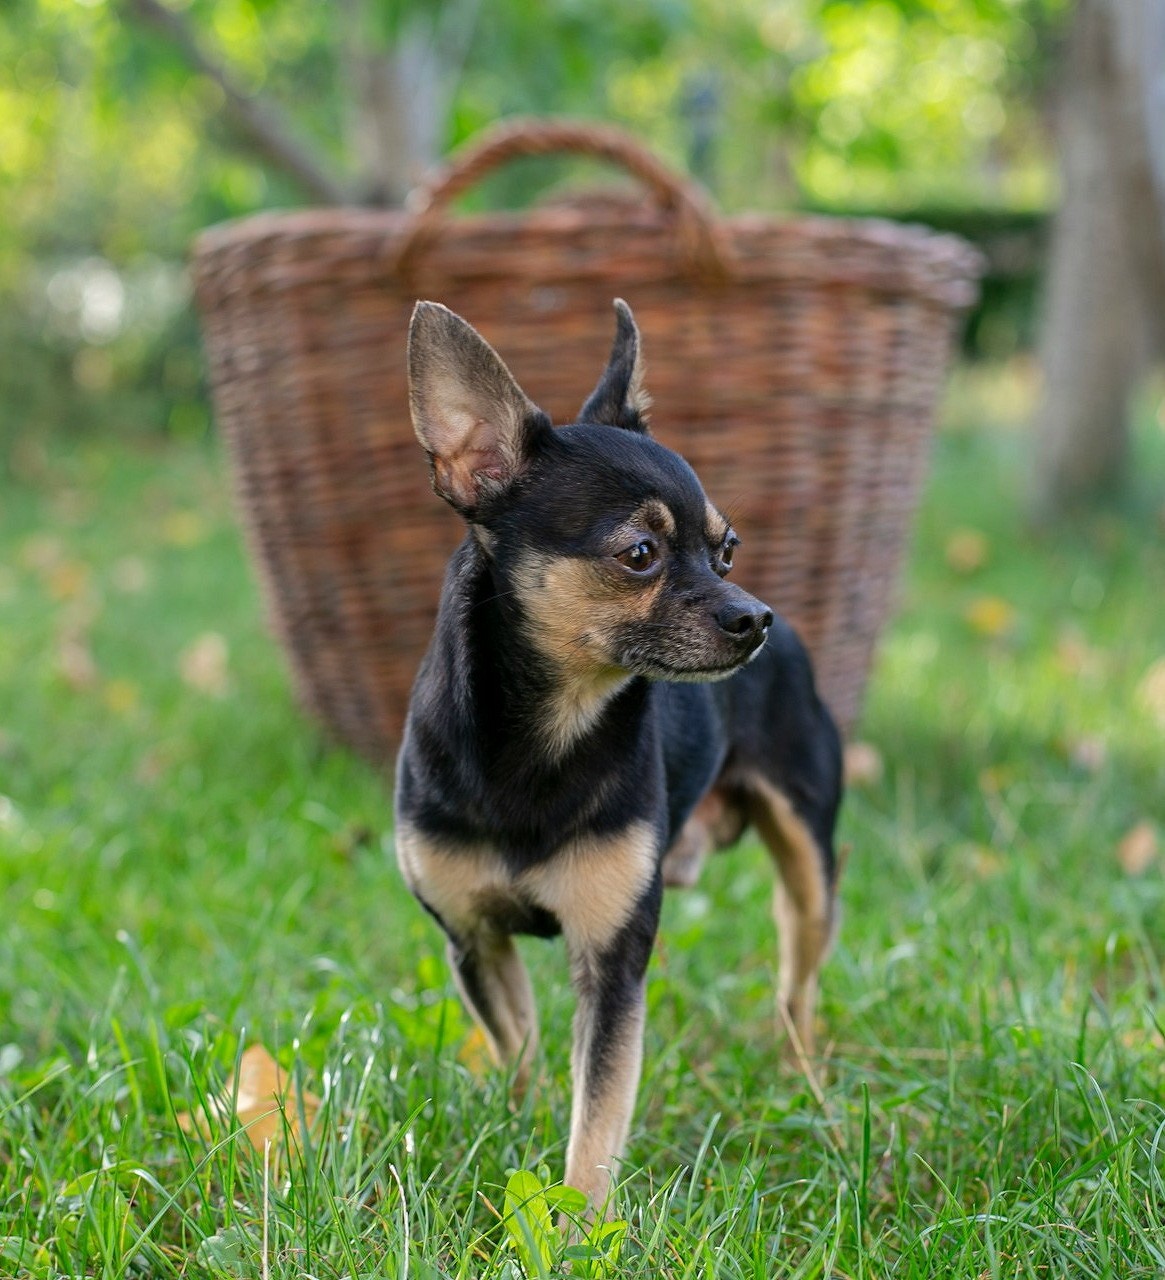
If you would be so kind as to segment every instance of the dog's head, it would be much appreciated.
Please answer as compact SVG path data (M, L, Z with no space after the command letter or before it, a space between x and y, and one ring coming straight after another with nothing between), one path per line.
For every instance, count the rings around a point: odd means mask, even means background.
M666 680L709 680L731 674L759 651L773 619L770 609L726 579L739 540L725 517L707 500L696 474L680 456L649 438L639 334L627 303L616 300L617 332L608 364L574 425L553 429L548 416L529 400L495 351L466 322L436 302L417 303L409 334L410 404L415 431L430 459L433 488L467 520L517 606L530 642L556 665L589 676L636 674Z

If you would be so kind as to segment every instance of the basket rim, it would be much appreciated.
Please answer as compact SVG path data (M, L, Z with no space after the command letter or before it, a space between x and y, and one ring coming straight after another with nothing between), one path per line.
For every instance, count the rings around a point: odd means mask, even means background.
M889 218L812 213L773 214L749 212L719 217L716 223L729 240L746 250L750 241L786 239L821 250L842 249L908 256L914 268L950 280L978 281L986 264L980 251L960 236L915 222L899 222ZM265 245L349 236L367 240L399 238L414 220L406 210L337 206L287 210L267 210L218 223L199 232L192 243L191 255L198 273L213 272L217 260L234 257L242 249L261 250ZM573 208L568 205L545 205L519 211L508 210L459 215L450 221L432 253L439 262L445 241L457 242L459 235L508 239L516 232L549 235L628 228L655 229L667 226L667 215L638 202L617 211ZM730 282L745 282L747 271Z

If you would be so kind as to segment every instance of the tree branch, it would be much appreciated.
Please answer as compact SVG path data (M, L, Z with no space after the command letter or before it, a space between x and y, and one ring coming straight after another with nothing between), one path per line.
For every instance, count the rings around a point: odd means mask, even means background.
M242 140L260 157L285 173L312 198L328 204L348 203L349 196L343 184L333 176L326 161L290 131L279 117L266 103L244 91L227 70L212 59L202 47L195 33L180 14L158 0L123 0L123 7L136 17L158 30L172 43L195 70L215 83L224 94L224 109Z

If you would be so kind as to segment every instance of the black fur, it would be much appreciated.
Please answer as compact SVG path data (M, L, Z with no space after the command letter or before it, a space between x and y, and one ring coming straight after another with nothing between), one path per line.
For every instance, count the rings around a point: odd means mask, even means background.
M466 998L495 1040L504 1038L474 939L517 933L571 933L571 908L553 912L524 887L541 868L644 826L653 832L654 868L614 918L624 920L604 941L572 947L573 980L590 1017L575 1086L599 1098L605 1075L626 1050L658 921L664 858L710 790L745 816L773 792L785 797L816 845L814 875L831 903L838 873L832 839L840 796L840 743L830 716L815 692L809 659L792 629L724 577L734 538L721 516L709 529L709 505L688 463L647 436L641 395L638 333L624 304L608 368L584 406L579 423L555 430L518 390L493 351L444 309L420 303L410 347L414 422L434 465L434 487L468 517L471 529L448 565L433 641L417 675L398 769L397 818L411 838L468 868L484 849L503 868L455 923L426 901L445 889L439 876L428 887L411 863L410 884L448 934ZM556 647L546 639L546 606L531 604L562 565L594 591L595 634L580 608L582 640ZM566 683L592 679L611 684L561 741L547 736ZM633 566L647 543L657 560L642 574ZM596 645L608 656L611 675L590 654ZM509 407L492 410L499 393Z

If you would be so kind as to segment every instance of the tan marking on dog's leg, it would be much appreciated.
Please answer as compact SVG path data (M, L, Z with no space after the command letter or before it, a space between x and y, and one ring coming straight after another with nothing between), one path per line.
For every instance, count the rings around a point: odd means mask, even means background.
M480 934L465 946L449 940L448 953L451 968L463 1002L485 1037L495 1061L501 1066L514 1068L513 1090L519 1098L526 1090L538 1041L538 1028L535 1002L527 971L512 937L496 933Z
M713 786L697 805L665 856L662 867L665 886L687 888L695 885L708 854L714 849L721 849L736 843L748 821L735 797Z
M564 1181L585 1194L592 1212L605 1208L608 1218L613 1212L612 1195L617 1165L625 1147L641 1072L645 1010L643 983L619 1010L617 1027L611 1027L609 1011L603 1011L600 993L584 981L578 982L579 1000L573 1026L571 1126ZM602 1057L596 1061L597 1038L606 1037ZM599 1025L606 1013L607 1027Z
M520 882L531 899L560 918L572 965L572 976L578 1000L573 1030L572 1067L572 1119L565 1180L585 1193L592 1211L608 1201L614 1168L621 1155L630 1122L641 1067L644 1008L644 978L657 923L661 895L655 833L649 824L637 821L616 836L584 841L560 851L552 861L527 873Z
M402 823L397 826L395 841L398 863L407 885L429 910L436 914L446 928L460 935L472 932L480 922L482 902L492 895L506 892L509 881L504 864L492 849L476 846L458 846L430 838L409 825Z
M665 886L675 888L691 888L697 884L701 870L712 845L711 833L706 823L694 814L686 822L664 857L662 871Z
M451 847L432 840L403 823L396 834L397 856L406 882L450 934L447 951L454 978L464 1004L483 1033L492 1055L499 1065L515 1067L514 1088L518 1094L526 1087L538 1039L536 1008L528 976L513 939L490 926L482 917L482 903L513 892L504 864L491 850Z
M752 817L777 866L779 877L774 889L773 914L779 933L780 958L778 1000L794 1039L790 1047L794 1059L815 1052L814 1020L820 967L831 945L836 914L836 882L831 886L823 854L810 830L796 813L788 798L764 779L749 779L749 792L753 798Z

